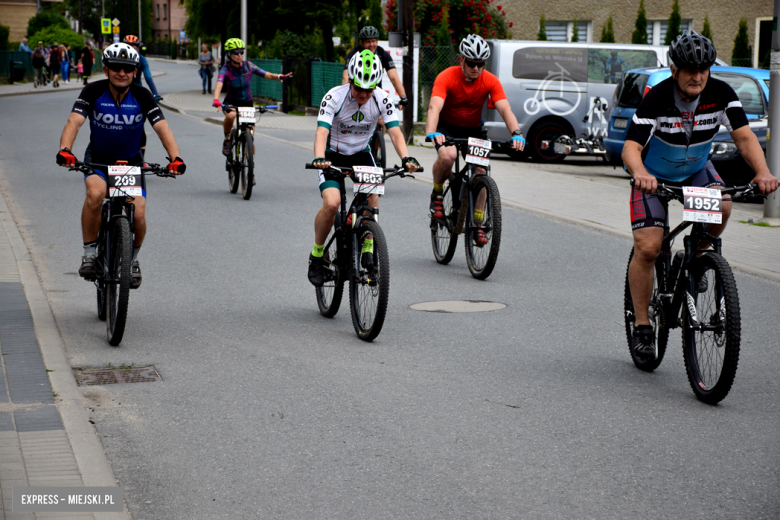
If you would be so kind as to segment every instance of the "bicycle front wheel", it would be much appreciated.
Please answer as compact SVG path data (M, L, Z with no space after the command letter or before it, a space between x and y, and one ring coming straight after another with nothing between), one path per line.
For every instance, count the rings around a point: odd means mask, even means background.
M234 148L231 148L231 152L233 159L228 158L227 165L229 185L229 189L231 193L236 193L239 186L240 172L237 170L240 164L238 154L233 151L238 149L238 145L236 144L237 134L234 128L231 133L231 142Z
M342 254L341 246L343 242L343 233L331 241L336 228L333 228L325 243L330 243L329 247L324 251L323 262L324 283L322 287L315 287L318 306L321 314L326 317L331 318L335 316L339 310L342 299L345 279L341 268L342 262L342 258L338 255ZM338 214L335 218L340 218Z
M126 218L117 218L112 228L111 235L111 254L108 274L109 280L106 284L107 290L106 311L107 338L110 345L117 347L122 340L125 328L128 308L131 279L131 269L133 245L129 222Z
M627 341L630 354L635 366L641 370L648 372L654 371L661 363L664 357L668 342L669 330L664 324L665 313L659 293L659 280L666 277L666 265L660 255L659 256L654 267L653 290L648 309L648 315L655 334L657 355L656 359L646 359L636 355L633 348L633 333L635 325L635 312L629 283L628 268L626 273L624 295L624 315ZM628 262L629 268L634 252L633 247Z
M96 255L97 264L96 267L98 275L96 283L97 303L98 320L105 321L106 319L106 309L107 287L103 280L105 279L106 271L102 241L99 237Z
M474 210L477 206L481 192L485 197L484 216L481 223L476 223L476 218L473 214L466 216L466 227L465 246L467 263L469 270L474 278L485 279L491 274L496 264L500 248L502 219L500 195L495 181L487 175L480 175L473 183L471 196L474 202ZM481 230L487 240L486 244L480 245L478 241L478 233Z
M357 255L358 273L352 272L350 278L350 306L353 324L359 338L366 341L371 341L377 337L384 323L388 302L390 282L389 271L389 258L386 241L382 230L376 222L371 221L363 224L359 232L357 251L353 251L353 255ZM365 239L373 234L373 255L372 260L373 266L365 268L361 253Z
M715 253L708 253L695 260L689 272L689 277L693 277L694 294L686 294L687 303L683 305L683 354L689 382L697 398L707 404L716 404L726 397L730 390L736 374L740 347L741 322L738 294L731 267L723 257ZM700 293L696 292L706 283L706 290ZM695 318L697 325L691 326L691 318Z
M453 202L452 187L449 179L445 183L443 194L443 206L445 217L445 222L435 219L431 216L431 238L433 253L437 262L444 265L448 264L453 258L457 244L458 238L454 231L458 216L453 209Z
M241 177L242 195L245 200L249 200L251 196L254 181L253 166L254 168L253 155L254 152L253 137L250 131L245 131L243 135L241 147Z

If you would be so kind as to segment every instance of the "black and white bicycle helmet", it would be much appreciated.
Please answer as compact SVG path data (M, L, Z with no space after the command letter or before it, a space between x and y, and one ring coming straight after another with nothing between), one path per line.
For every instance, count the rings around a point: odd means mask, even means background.
M685 31L683 34L677 37L675 41L671 43L668 54L670 60L677 68L694 69L709 69L716 61L717 53L713 43L707 38L693 31Z
M481 36L475 35L469 35L461 41L459 48L460 54L465 58L473 60L485 60L489 58L490 54L490 50L488 44Z
M139 56L136 50L131 46L125 43L114 43L106 48L103 52L102 59L104 65L117 64L126 64L136 66L139 64Z

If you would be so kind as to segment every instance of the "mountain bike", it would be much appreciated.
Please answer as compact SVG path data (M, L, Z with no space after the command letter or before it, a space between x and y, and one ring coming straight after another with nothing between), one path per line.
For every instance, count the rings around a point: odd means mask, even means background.
M252 190L255 183L254 172L254 145L253 138L255 125L257 121L256 111L260 114L268 112L277 106L238 107L229 105L222 105L222 111L226 114L236 109L238 114L234 122L234 127L230 133L231 145L230 153L227 158L225 168L228 173L229 189L232 194L237 192L240 180L243 198L248 201L251 197Z
M389 295L390 282L389 259L386 239L378 222L378 207L369 207L368 194L383 194L385 181L394 176L415 178L401 167L383 169L378 167L356 166L351 169L331 166L328 171L344 174L339 180L341 195L341 207L335 218L333 227L325 243L323 260L324 286L315 288L318 307L323 316L330 318L336 315L340 307L345 282L349 280L349 296L351 315L354 328L359 338L370 342L380 334L385 318ZM347 213L345 177L351 178L354 184L354 196ZM370 259L363 258L367 253L361 253L364 241L373 235L373 252ZM306 169L320 169L307 162Z
M740 347L740 310L737 290L731 267L721 255L721 239L710 234L707 229L708 223L721 224L723 195L734 195L731 200L736 201L755 196L757 184L721 189L677 187L659 183L656 194L666 206L671 199L683 202L683 222L670 232L668 211L665 223L661 251L655 263L653 289L648 311L656 339L656 352L654 357L647 359L636 355L633 350L634 310L627 271L624 296L624 317L629 350L634 364L641 370L649 372L655 370L662 362L666 349L670 329L682 327L683 355L688 379L696 397L706 403L715 404L725 398L730 390L736 374ZM684 237L684 249L672 254L672 246L675 238L692 225L691 233ZM634 253L633 248L629 257L629 266ZM708 245L713 249L702 249Z
M119 161L114 165L106 165L78 162L68 169L90 175L96 175L94 168L98 168L108 173L108 189L101 210L101 222L97 240L96 261L96 278L93 280L97 289L97 308L99 320L106 321L107 338L110 345L118 346L122 339L125 329L132 276L131 272L133 249L134 225L134 210L133 197L142 195L142 176L151 174L163 177L176 177L167 172L166 168L156 164L141 167L127 165L126 161Z
M465 249L467 265L473 277L484 280L492 273L496 264L500 248L502 219L501 200L497 185L490 175L489 160L493 144L491 141L473 138L455 138L447 137L442 146L457 146L460 152L455 159L455 170L445 182L443 194L444 219L435 219L432 215L430 223L432 247L435 259L439 264L447 265L452 259L457 245L458 235L465 232ZM475 239L475 234L481 230L487 239L487 244L479 245ZM482 221L478 222L475 216L475 209L483 208L484 214ZM465 155L465 167L460 168L460 153ZM483 174L476 171L479 165L487 171ZM511 140L499 145L511 145ZM426 142L432 141L426 137Z

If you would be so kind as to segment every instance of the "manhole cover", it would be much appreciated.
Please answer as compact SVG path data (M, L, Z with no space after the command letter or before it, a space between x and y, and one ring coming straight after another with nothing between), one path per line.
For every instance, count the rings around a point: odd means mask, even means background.
M115 368L87 369L74 369L74 375L75 375L79 386L84 386L114 384L134 383L153 382L162 381L161 377L153 366L145 367Z
M463 300L461 301L443 301L423 302L410 305L411 310L430 312L453 313L487 312L499 310L508 306L502 303L476 300Z

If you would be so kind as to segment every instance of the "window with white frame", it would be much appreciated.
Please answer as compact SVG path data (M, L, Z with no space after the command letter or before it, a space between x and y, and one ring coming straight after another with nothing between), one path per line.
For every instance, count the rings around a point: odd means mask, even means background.
M648 39L648 44L657 45L663 45L665 40L668 26L668 20L657 20L653 21L648 21L647 31ZM693 30L693 20L687 19L689 20L681 20L680 27L680 35L686 30Z
M574 21L545 21L545 30L548 41L559 41L566 42L571 41L574 25ZM592 42L592 21L587 21L577 20L578 42Z
M160 3L156 4L156 19L159 20L160 18Z
M168 16L167 9L167 4L163 4L163 18L164 20L167 19L167 14Z

